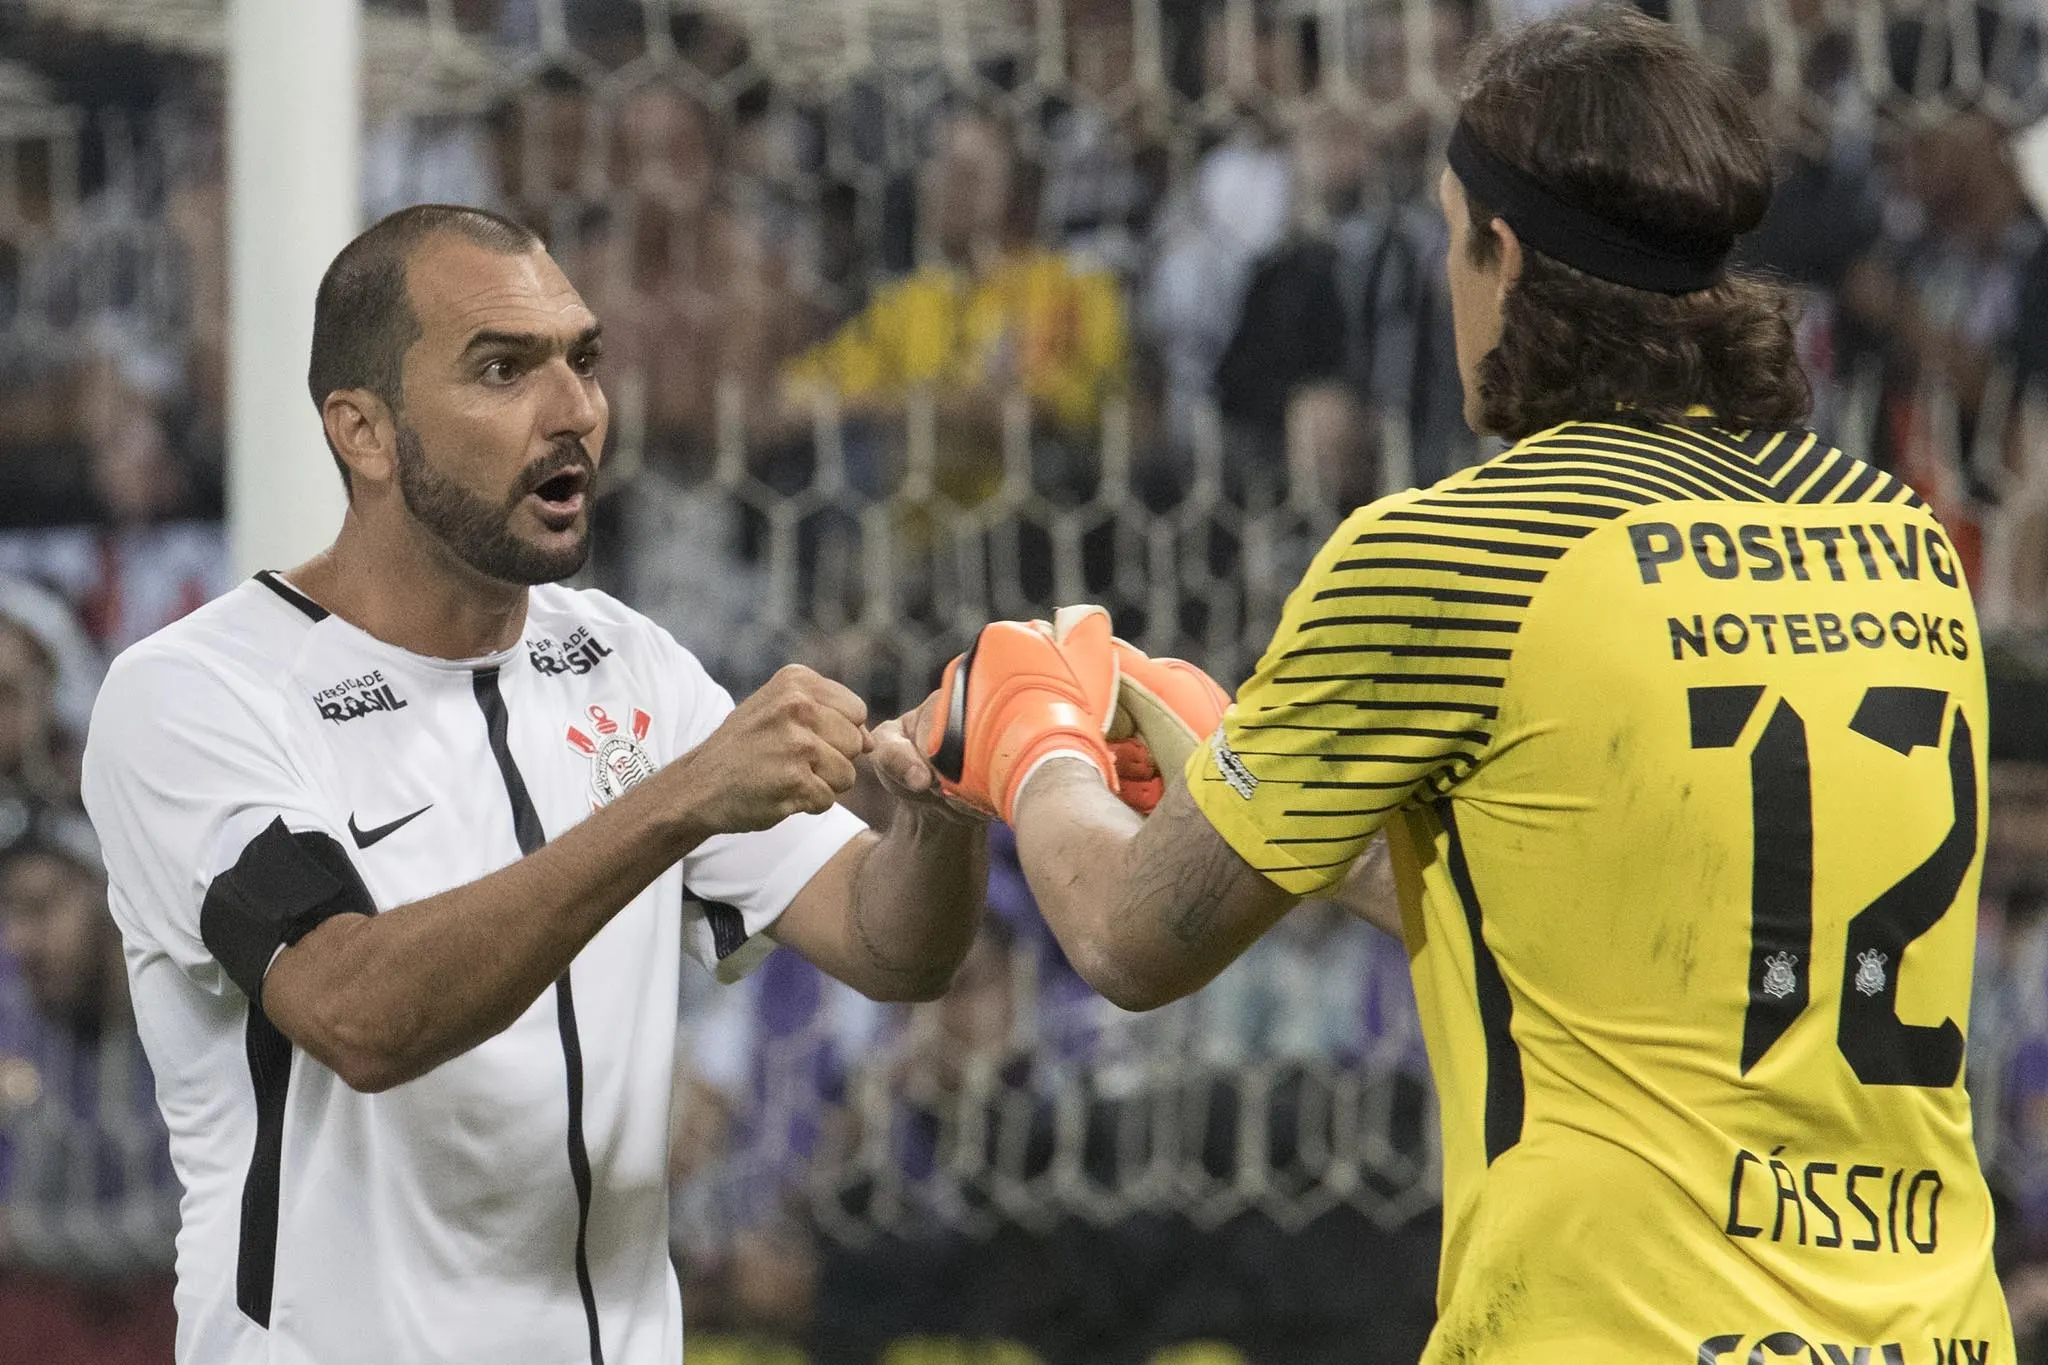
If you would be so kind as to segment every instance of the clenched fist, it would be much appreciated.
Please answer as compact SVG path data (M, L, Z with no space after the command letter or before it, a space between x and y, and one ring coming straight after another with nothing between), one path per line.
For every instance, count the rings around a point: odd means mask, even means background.
M855 759L871 747L865 704L847 688L801 665L788 665L741 703L703 743L673 764L687 784L696 819L708 833L732 833L767 829L797 812L822 813L855 784Z

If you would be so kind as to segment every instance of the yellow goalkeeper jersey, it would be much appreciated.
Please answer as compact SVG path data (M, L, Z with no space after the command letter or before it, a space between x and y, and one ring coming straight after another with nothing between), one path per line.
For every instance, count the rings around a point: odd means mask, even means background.
M1360 509L1325 546L1290 599L1270 650L1186 775L1201 809L1239 853L1285 889L1308 896L1333 886L1382 825L1392 844L1411 964L1441 1102L1446 1214L1437 1324L1427 1365L1767 1365L2012 1365L2012 1333L1992 1265L1993 1208L1973 1149L1963 1070L1984 817L1986 697L1977 624L1953 547L1910 488L1800 432L1729 434L1703 418L1661 425L1622 418L1556 427L1451 480Z

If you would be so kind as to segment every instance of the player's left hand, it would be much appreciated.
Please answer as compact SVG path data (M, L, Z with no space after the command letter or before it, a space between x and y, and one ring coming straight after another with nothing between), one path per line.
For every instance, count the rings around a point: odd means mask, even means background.
M1163 797L1169 777L1181 773L1192 751L1216 731L1232 702L1228 692L1197 666L1179 659L1149 656L1120 638L1114 640L1119 690L1108 736L1118 771L1117 793L1122 801L1140 814L1149 815Z

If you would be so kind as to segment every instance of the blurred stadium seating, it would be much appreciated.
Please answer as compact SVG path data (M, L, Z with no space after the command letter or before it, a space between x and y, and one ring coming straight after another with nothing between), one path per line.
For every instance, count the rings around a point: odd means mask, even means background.
M1490 29L1558 7L1529 0L369 0L364 50L366 217L423 199L488 204L533 223L607 325L614 422L590 578L665 623L737 693L794 659L850 683L880 712L912 703L981 622L1100 600L1144 648L1193 658L1232 684L1248 673L1308 555L1348 507L1487 454L1462 428L1442 290L1434 174L1468 46ZM740 989L690 992L677 1068L675 1239L702 1361L1412 1360L1430 1321L1437 1166L1434 1110L1399 947L1329 906L1307 906L1202 994L1150 1016L1124 1016L1085 991L1051 943L1010 860L997 859L991 927L947 1000L912 1010L869 1005L781 953ZM1971 1058L1980 1141L2005 1196L2014 1311L2032 1326L2047 1312L2048 1178L2048 430L2048 148L2019 136L2048 114L2039 0L1669 0L1650 5L1742 72L1779 140L1785 190L1746 254L1799 289L1821 431L1916 483L1965 547L1997 674L1993 827ZM227 313L221 0L0 0L0 573L54 587L104 652L137 639L230 582L220 529Z

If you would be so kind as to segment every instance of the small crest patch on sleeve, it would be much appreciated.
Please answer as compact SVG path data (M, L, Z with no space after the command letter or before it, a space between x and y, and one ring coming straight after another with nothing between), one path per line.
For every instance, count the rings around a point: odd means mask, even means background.
M1220 725L1213 738L1212 749L1215 764L1220 774L1232 789L1243 799L1250 801L1260 781L1234 752L1228 744Z

